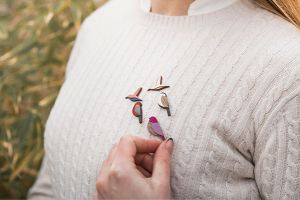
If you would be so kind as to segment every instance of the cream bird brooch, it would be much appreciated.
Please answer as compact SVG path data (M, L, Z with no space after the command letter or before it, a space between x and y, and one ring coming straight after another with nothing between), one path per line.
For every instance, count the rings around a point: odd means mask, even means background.
M158 104L161 108L168 110L167 111L168 116L171 116L170 108L167 96L167 94L163 92L162 91L159 97Z

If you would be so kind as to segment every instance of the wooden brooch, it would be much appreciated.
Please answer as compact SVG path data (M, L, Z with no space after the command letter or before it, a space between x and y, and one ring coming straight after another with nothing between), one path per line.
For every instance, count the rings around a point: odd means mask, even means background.
M161 75L159 82L160 83L156 86L148 89L147 91L159 91L165 89L165 88L169 88L171 86L165 85L162 84L163 80L162 76Z
M134 94L130 95L129 95L126 97L124 98L131 100L133 102L141 101L143 100L138 97L142 90L142 87L141 87L137 89Z
M169 116L171 116L170 107L168 99L167 94L163 92L162 91L159 97L158 105L162 108L167 110L168 117Z
M139 118L139 123L142 123L143 115L142 107L142 103L140 102L136 102L133 107L132 111L133 115Z
M165 140L165 136L158 121L156 117L152 116L151 118L150 116L148 123L147 128L150 134L155 135L153 136L158 136L162 139Z

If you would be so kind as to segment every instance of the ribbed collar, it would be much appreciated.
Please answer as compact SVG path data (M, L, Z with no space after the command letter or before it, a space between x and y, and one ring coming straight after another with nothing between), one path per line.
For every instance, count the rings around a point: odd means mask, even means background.
M188 16L197 15L213 12L224 8L232 4L238 0L195 0L190 6L188 10ZM150 12L151 6L151 0L140 0L140 4L141 8L144 12Z
M226 7L224 3L223 6L212 6L215 8L209 10L205 8L206 12L199 13L196 15L186 16L188 15L180 16L172 16L159 14L151 12L145 12L141 7L141 0L127 0L131 3L124 4L132 8L127 14L132 17L131 20L148 27L155 29L159 27L163 28L180 30L181 31L193 31L199 29L207 28L216 24L223 23L230 24L235 21L245 17L249 16L249 12L255 14L255 8L258 6L253 3L253 0L230 0L231 3L229 5L229 0L221 0L227 2ZM215 2L218 0L200 0L202 5L206 5L202 3L207 2L207 5L212 5L209 1ZM199 1L197 0L194 5L197 6ZM206 6L207 8L210 6ZM119 0L122 1L126 0Z

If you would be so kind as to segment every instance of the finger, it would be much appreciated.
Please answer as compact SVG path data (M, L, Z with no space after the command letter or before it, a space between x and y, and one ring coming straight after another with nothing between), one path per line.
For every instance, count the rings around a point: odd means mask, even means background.
M97 191L96 191L93 196L93 200L99 200L98 193Z
M112 144L114 145L112 146L108 156L107 159L111 165L111 163L116 154L118 146L117 142L116 144Z
M140 154L142 153L135 155L135 161L136 165L138 165L142 167L151 173L152 173L153 167L153 155L147 154Z
M148 178L151 177L151 173L147 171L147 170L142 167L137 165L137 170L141 172L144 176Z
M102 164L100 169L98 178L100 178L101 176L101 178L106 176L107 173L109 168L108 161L106 158L105 160L103 160Z
M118 146L118 153L123 156L132 158L132 160L134 160L134 156L138 153L154 153L158 147L162 142L162 141L154 139L145 139L141 137L126 135L121 138L119 143Z
M162 184L169 185L170 183L170 171L171 161L171 157L173 146L173 141L170 137L170 139L164 141L158 148L154 156L153 170L152 175L154 181L159 181L161 185Z

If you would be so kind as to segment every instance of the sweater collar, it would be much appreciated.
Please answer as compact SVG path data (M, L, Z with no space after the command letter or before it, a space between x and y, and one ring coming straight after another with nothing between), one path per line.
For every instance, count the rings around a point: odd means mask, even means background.
M194 0L192 4L190 6L188 10L188 16L204 14L216 11L224 8L231 5L232 4L238 0ZM141 8L144 12L150 12L151 6L151 0L140 0L140 4Z

